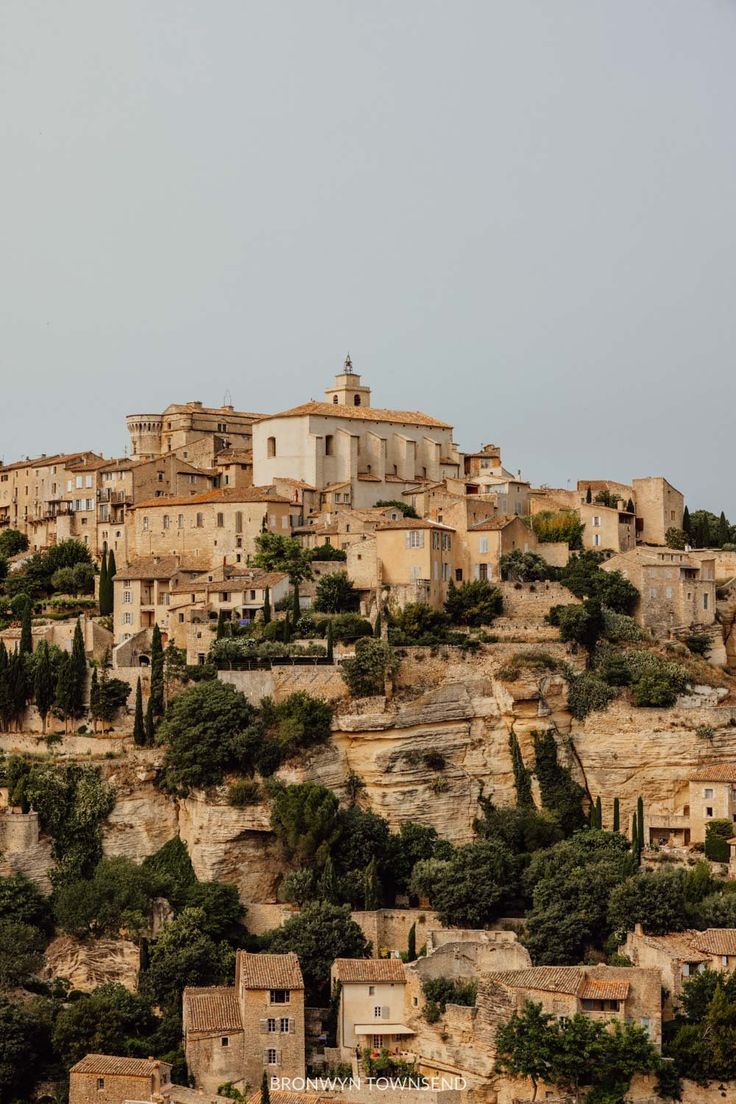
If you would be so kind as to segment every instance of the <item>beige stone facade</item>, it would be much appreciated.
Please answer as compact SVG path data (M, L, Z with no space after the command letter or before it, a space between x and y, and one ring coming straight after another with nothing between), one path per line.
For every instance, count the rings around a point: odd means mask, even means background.
M384 959L336 959L331 970L331 979L333 992L339 983L340 995L337 1022L337 1044L346 1060L357 1051L366 1049L396 1051L403 1048L407 1039L414 1032L404 1024L406 977L405 967L398 958Z
M635 515L622 509L613 508L594 503L581 503L576 510L584 527L582 538L583 546L586 550L609 550L615 552L625 552L635 547L636 541Z
M304 985L296 955L251 954L240 950L236 955L235 986L204 989L185 988L183 1000L184 1045L188 1068L198 1089L211 1092L225 1081L230 1081L243 1093L260 1085L264 1070L269 1076L288 1077L305 1077Z
M129 640L137 634L158 624L167 640L169 636L169 618L173 588L197 577L201 572L201 565L198 559L171 555L159 556L145 556L131 562L120 564L113 580L114 603L113 624L114 639L116 646Z
M668 548L650 548L641 547L611 557L601 565L604 570L621 572L637 589L640 595L635 614L637 621L662 639L672 635L678 630L693 627L706 627L714 623L716 612L715 564L712 559L696 558L685 552Z
M251 426L260 415L236 410L230 405L215 408L203 406L198 400L182 404L173 404L167 407L162 414L132 414L126 418L131 441L133 456L138 459L149 459L179 450L193 450L202 445L215 452L230 448L249 448L251 440Z
M256 538L266 530L289 536L292 525L292 507L288 501L267 486L246 488L223 488L198 495L155 498L141 502L132 508L128 539L128 557L176 555L199 559L203 570L217 563L246 564L256 551Z
M684 506L684 496L663 477L648 477L633 480L632 485L635 499L637 522L637 539L645 544L664 545L667 530L671 528L682 529Z
M70 1069L69 1104L122 1104L126 1101L144 1101L168 1099L171 1086L171 1065L152 1059L125 1058L106 1055L89 1054Z
M457 569L455 531L450 527L427 520L405 518L377 525L372 535L363 535L362 539L348 548L346 566L349 575L359 589L373 593L383 591L389 603L400 608L411 602L425 602L438 609L444 604L450 580L455 579Z
M532 529L518 517L506 515L498 515L468 527L466 536L467 546L467 558L463 578L496 582L500 581L500 559L503 554L516 550L523 552L536 551L538 541Z
M724 973L732 971L736 965L736 929L708 929L704 931L690 930L658 936L646 935L640 925L636 925L634 932L629 932L621 952L627 956L635 966L660 970L662 987L666 994L663 1007L664 1018L669 1020L675 1013L679 1005L683 987L691 977L707 968Z
M255 484L269 484L281 476L300 480L322 491L334 487L341 496L348 495L347 505L357 507L370 506L380 499L396 498L417 480L440 480L446 473L457 474L459 458L452 440L452 426L421 412L378 409L371 407L370 389L361 384L360 378L347 363L346 370L337 376L334 385L326 391L326 402L309 402L260 420L253 426L253 471Z

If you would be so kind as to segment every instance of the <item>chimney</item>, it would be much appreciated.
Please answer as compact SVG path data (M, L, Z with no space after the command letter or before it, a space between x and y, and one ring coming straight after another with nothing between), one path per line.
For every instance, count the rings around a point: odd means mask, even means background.
M635 935L640 937L644 935L643 927L641 923L635 923L634 932Z

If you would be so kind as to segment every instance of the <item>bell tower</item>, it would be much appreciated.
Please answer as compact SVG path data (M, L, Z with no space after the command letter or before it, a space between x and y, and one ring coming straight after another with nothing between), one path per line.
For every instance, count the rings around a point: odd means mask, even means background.
M361 386L361 376L354 372L349 353L345 360L343 370L335 376L335 385L325 391L327 402L337 406L342 405L354 407L370 407L370 401L371 391L369 387Z

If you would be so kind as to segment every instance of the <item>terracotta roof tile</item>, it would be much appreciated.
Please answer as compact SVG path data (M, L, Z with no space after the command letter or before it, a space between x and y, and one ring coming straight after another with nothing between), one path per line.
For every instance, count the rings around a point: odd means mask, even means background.
M728 928L720 929L712 928L697 934L693 940L698 950L711 955L736 955L736 929Z
M71 1068L70 1073L84 1073L139 1077L151 1077L157 1068L162 1067L169 1069L170 1065L151 1059L142 1059L108 1055L88 1054Z
M185 988L183 996L184 1009L188 1030L195 1033L216 1033L232 1031L241 1031L243 1027L238 1003L234 987L211 987L207 988Z
M407 411L367 407L358 407L311 401L273 415L264 416L262 420L267 421L271 419L309 415L360 421L387 422L447 429L452 429L450 425L424 413L416 411Z
M584 975L578 967L562 967L540 966L523 970L501 971L492 971L486 975L489 979L503 983L513 988L517 988L562 993L572 995L577 994Z
M302 990L304 985L297 955L292 953L282 954L262 954L239 951L237 957L239 976L246 989L279 989Z
M522 519L515 515L497 515L474 524L468 527L468 531L496 531L501 530L506 527L514 521L521 521Z
M137 503L131 509L137 509L159 507L167 507L225 502L273 502L289 504L289 500L275 492L272 487L246 487L244 488L221 488L188 496L162 496Z
M701 768L689 776L692 781L704 781L727 782L727 783L736 782L736 763L732 764L713 764Z
M376 526L376 531L400 530L415 529L437 529L449 532L455 532L454 528L428 519L417 519L409 517L393 521L389 520Z
M404 964L398 959L336 959L333 966L336 978L344 983L403 983L406 979Z
M178 571L201 573L207 570L207 561L205 557L199 558L181 557L174 555L156 557L144 557L127 564L122 564L117 567L115 581L149 579L169 579Z
M603 978L587 977L583 982L579 991L578 996L582 999L611 1000L626 1000L630 990L630 983L625 980L610 980Z

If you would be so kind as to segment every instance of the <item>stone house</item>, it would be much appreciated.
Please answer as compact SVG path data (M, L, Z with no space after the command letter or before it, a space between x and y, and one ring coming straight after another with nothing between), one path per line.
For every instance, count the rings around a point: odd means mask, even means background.
M502 555L517 549L523 552L536 551L538 542L533 530L519 517L508 515L498 515L470 526L467 531L467 564L465 578L498 582L500 578L500 560Z
M217 487L231 487L238 488L252 486L253 480L252 449L228 447L219 451L214 456L214 468L216 472L215 483Z
M685 810L689 817L691 842L704 843L708 821L715 819L722 819L736 822L736 766L728 764L713 764L699 769L689 777L689 803Z
M337 1045L341 1051L343 1060L349 1061L358 1049L386 1050L393 1052L403 1049L406 1039L414 1033L405 1023L406 969L398 958L384 959L336 959L330 971L333 992L339 984L339 1002L337 1022Z
M639 591L639 598L634 615L639 624L661 638L666 638L681 630L692 628L706 628L714 623L716 614L715 564L712 559L696 558L684 551L667 548L638 547L611 557L600 565L604 570L621 572Z
M361 540L349 546L347 553L346 570L357 589L373 593L382 590L391 603L400 608L412 602L424 602L436 609L441 609L446 598L450 579L455 579L458 567L456 533L451 527L425 519L402 518L378 524L372 534L364 534Z
M636 967L655 968L661 972L662 986L665 993L663 1010L665 1018L671 1018L677 1010L683 987L694 974L710 969L720 972L731 972L736 965L736 929L708 929L704 931L692 930L657 936L644 934L641 924L636 924L634 932L629 932L621 950Z
M445 474L458 474L459 457L452 440L452 426L425 413L372 408L370 388L362 384L348 357L344 370L336 376L334 385L325 391L325 402L309 402L262 419L253 425L253 471L255 484L271 484L278 476L299 479L323 492L330 488L348 496L347 504L357 507L369 506L381 499L393 499L417 481L442 479Z
M139 503L131 508L128 541L129 556L174 555L199 556L205 569L215 562L246 563L256 550L256 539L264 530L289 535L292 527L292 508L289 502L269 487L223 488L196 495L153 498Z
M391 521L399 521L403 519L403 512L395 507L373 507L361 509L344 507L333 510L324 510L310 517L305 524L294 530L294 536L298 538L304 547L313 550L327 544L344 551L351 545L359 541L364 535L375 532L378 525Z
M632 480L632 486L636 508L637 541L652 545L664 545L667 530L671 528L682 529L684 509L684 496L663 477L647 477Z
M7 525L27 534L31 551L38 551L55 542L74 536L83 539L87 532L77 532L74 522L75 503L65 498L71 482L74 487L76 480L71 478L70 467L84 460L90 463L102 460L95 452L86 451L67 454L58 454L28 459L9 465L0 465L0 526ZM86 479L82 475L82 494L76 497L86 508L89 487L93 487L91 472Z
M659 968L639 968L583 965L566 967L539 966L521 970L492 971L482 976L479 985L477 1004L486 1027L505 1022L514 1010L519 1010L528 1000L540 1004L545 1012L568 1018L578 1013L601 1022L613 1020L636 1023L645 1028L655 1046L661 1047L661 974Z
M295 1078L305 1076L305 1039L304 986L297 955L253 954L239 950L236 955L235 987L216 987L208 989L185 989L183 999L184 1046L188 1067L199 1090L212 1091L225 1081L231 1081L241 1091L259 1086L264 1071L270 1075Z
M169 615L174 588L199 576L203 570L201 561L177 555L142 556L132 562L119 564L113 580L114 607L113 618L113 632L116 645L128 640L143 630L151 630L156 623L168 639L169 631Z
M235 410L230 404L215 408L205 407L199 400L182 404L171 404L160 414L130 414L126 418L134 459L156 458L171 452L188 450L193 453L205 449L210 455L229 448L250 449L253 422L262 415ZM192 455L183 459L198 460Z
M143 1101L163 1101L169 1097L171 1086L171 1065L152 1059L142 1059L93 1054L88 1054L70 1069L69 1104L124 1104L126 1100Z
M583 547L587 550L610 550L614 552L625 552L636 547L635 515L623 509L607 507L596 503L582 503L577 508L578 516L585 527L582 536Z

